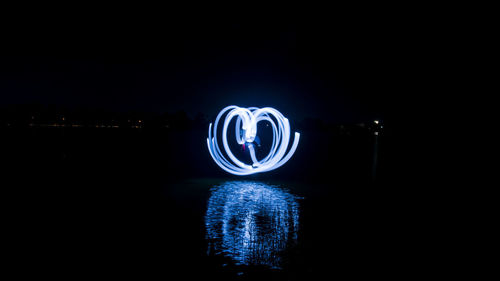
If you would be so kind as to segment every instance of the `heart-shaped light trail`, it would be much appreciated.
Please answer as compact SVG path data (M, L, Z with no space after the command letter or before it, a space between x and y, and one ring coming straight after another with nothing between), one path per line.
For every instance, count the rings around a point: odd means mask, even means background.
M207 143L210 154L216 163L224 170L235 175L248 175L256 173L266 172L280 167L288 161L294 153L298 145L300 134L296 132L293 143L290 150L286 154L290 141L290 127L288 119L283 116L278 110L269 107L261 108L252 107L248 108L243 108L232 105L225 108L219 113L212 128L212 123L210 123ZM261 121L267 121L271 124L273 132L273 142L269 154L261 160L256 159L253 143L257 134L257 124ZM249 143L248 147L253 164L249 165L242 162L233 155L228 145L227 136L227 131L230 121L236 117L235 133L237 143L241 145ZM227 113L222 129L222 139L224 149L231 162L222 154L217 141L217 132L218 124L223 115Z

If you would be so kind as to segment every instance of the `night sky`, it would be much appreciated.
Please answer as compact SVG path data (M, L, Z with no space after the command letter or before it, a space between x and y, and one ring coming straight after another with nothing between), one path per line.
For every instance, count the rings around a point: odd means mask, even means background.
M393 20L360 20L365 16L337 19L320 17L309 20L298 18L289 19L241 20L216 21L208 19L185 20L142 16L93 20L80 16L67 15L62 18L39 17L12 23L14 28L5 28L3 35L4 43L0 57L0 105L35 103L60 105L72 108L80 106L118 111L135 110L154 113L185 111L192 116L200 112L211 118L225 106L233 104L241 106L273 106L291 119L310 117L336 122L355 122L387 117L389 102L397 91L405 74L401 67L408 59L406 36L410 31Z

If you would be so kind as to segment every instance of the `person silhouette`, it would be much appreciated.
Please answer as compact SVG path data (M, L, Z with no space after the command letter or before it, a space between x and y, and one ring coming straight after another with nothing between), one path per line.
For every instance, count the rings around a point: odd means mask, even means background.
M255 136L254 141L252 142L245 142L242 144L242 148L244 152L246 148L247 147L254 146L253 142L254 143L258 144L257 145L257 147L261 147L261 144L259 136Z

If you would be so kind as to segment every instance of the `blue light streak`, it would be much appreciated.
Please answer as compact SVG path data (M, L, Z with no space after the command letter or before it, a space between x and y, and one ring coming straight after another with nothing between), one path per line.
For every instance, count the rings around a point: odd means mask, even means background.
M247 175L270 171L280 167L288 161L294 153L298 145L300 134L295 132L293 143L288 153L286 153L290 142L290 127L288 119L283 116L279 111L271 107L259 108L254 107L244 108L232 105L225 108L219 113L212 128L212 124L210 122L207 143L210 154L219 167L228 172L235 175ZM255 154L255 149L252 144L257 136L257 124L262 121L267 121L271 124L273 133L273 139L270 151L268 155L259 161ZM235 128L236 142L241 145L249 143L248 147L252 161L252 165L245 164L235 157L228 145L227 134L228 126L231 120L236 117L237 118ZM226 115L222 129L222 140L224 149L229 159L224 156L221 151L217 139L217 130L219 122L224 115Z

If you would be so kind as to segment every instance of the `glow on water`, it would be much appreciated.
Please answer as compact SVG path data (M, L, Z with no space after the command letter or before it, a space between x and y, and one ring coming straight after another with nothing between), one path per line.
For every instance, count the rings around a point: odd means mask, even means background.
M208 202L208 206L205 219L207 237L210 255L223 255L232 259L236 265L262 265L272 268L281 268L281 255L285 249L296 242L299 223L299 207L296 196L279 187L258 182L244 181L231 181L214 187Z

